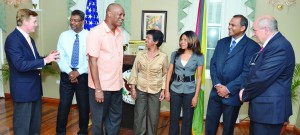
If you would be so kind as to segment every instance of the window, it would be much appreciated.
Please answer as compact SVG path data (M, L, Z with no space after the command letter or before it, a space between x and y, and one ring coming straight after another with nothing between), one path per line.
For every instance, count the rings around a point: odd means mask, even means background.
M248 0L208 0L207 3L207 31L206 36L207 40L206 47L207 51L206 52L206 79L210 79L210 61L213 55L216 46L219 39L223 38L227 36L228 36L228 29L227 31L228 24L230 20L233 16L237 14L241 14L248 18L248 22L249 20L250 19L246 16L253 10L249 10L248 6L246 8L245 2ZM251 36L250 30L252 23L253 22L249 22L249 24L247 32L247 36Z
M206 49L207 49L206 54L206 78L210 78L210 71L209 73L210 65L210 61L212 57L218 40L221 38L222 24L221 17L222 19L222 0L208 0L207 7L207 31L206 36L207 40Z

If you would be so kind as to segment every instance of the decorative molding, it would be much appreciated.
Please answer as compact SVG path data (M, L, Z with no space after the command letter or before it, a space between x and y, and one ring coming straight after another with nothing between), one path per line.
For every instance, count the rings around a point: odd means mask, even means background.
M68 0L67 10L67 14L69 18L71 16L71 12L72 12L71 8L76 5L76 2L73 0Z
M131 27L130 25L131 23L130 24L131 20L130 22L131 15L131 0L115 0L115 4L116 3L120 4L123 8L126 15L124 19L124 21L122 25L122 26L130 35L131 31Z
M245 3L245 5L251 9L252 9L252 12L246 17L248 17L250 21L254 22L256 9L256 0L247 0Z
M183 10L188 7L192 4L189 0L178 0L178 32L182 31L181 30L184 26L184 24L180 21L187 16L187 13Z
M0 0L0 29L2 29L5 33L7 31L6 22L6 13L4 0ZM2 38L1 36L0 38Z

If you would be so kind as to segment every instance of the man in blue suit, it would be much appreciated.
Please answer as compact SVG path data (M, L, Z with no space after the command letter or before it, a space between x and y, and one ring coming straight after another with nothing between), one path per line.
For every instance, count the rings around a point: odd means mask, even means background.
M228 28L229 32L229 36L219 40L215 49L214 54L211 60L210 71L213 86L210 95L207 109L205 127L206 131L206 135L216 135L221 115L223 114L223 135L233 135L234 125L238 116L240 107L242 103L239 100L239 92L247 75L249 71L249 62L253 54L259 51L259 45L245 35L248 25L248 20L242 15L234 15L229 24Z
M244 89L240 91L240 95L241 101L246 102L250 101L249 108L249 115L251 120L250 125L250 135L279 135L281 131L284 122L287 122L292 113L291 92L291 87L293 74L295 66L295 58L294 51L291 44L278 30L277 22L275 18L271 16L262 16L255 21L253 26L254 36L262 47L261 51L252 59L250 63L251 67L245 83Z
M36 47L33 39L30 38L29 33L34 32L37 25L37 13L28 9L20 9L17 13L16 18L17 26L15 30L7 36L5 43L5 51L7 60L9 65L10 73L10 91L11 97L13 101L14 110L13 119L13 129L15 135L40 135L42 104L41 98L42 94L42 88L40 71L46 64L56 60L59 56L59 52L53 51L45 58L40 57Z

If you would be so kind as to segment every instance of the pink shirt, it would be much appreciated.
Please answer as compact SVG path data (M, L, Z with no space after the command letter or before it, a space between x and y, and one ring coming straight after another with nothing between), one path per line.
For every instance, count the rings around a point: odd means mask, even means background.
M88 33L87 38L87 55L98 58L97 61L99 78L102 90L107 91L117 91L121 89L122 87L122 81L123 81L122 77L123 55L123 36L122 31L118 28L116 28L115 33L115 34L111 31L105 22L103 21L102 23L95 27ZM88 82L88 86L95 89L95 86L91 76L90 68L89 67Z

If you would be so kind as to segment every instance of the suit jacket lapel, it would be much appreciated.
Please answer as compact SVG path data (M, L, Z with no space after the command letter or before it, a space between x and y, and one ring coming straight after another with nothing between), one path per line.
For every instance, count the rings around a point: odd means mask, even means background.
M31 54L33 58L35 58L29 44L26 39L18 29L15 29L14 31L16 34L20 39L23 45L23 48L24 46L27 50L28 51L32 52L29 54ZM32 42L33 47L36 53L36 50L34 42Z
M271 38L268 43L265 47L266 48L271 45L272 45L272 41L273 42L278 38L282 37L282 35L279 31L273 38L272 36L272 40ZM264 49L263 48L263 50L264 50Z
M271 47L272 47L273 44L271 43L273 42L277 39L283 36L279 31L273 38L272 36L272 40L271 38L267 44L259 54L258 57L257 61L261 61L261 58L260 57L265 51L266 50Z
M192 65L193 61L197 60L196 59L195 55L197 54L192 53L192 54L189 60L188 61L188 62L185 67L188 67L191 63Z
M230 54L228 54L228 56L226 60L230 59L232 57L237 53L243 48L244 48L245 45L247 41L246 38L246 34L237 44L234 48Z
M176 57L176 62L175 65L176 63L179 67L184 68L181 62L181 55L180 55Z
M32 47L33 47L36 59L40 58L39 57L39 55L34 41L31 39Z

